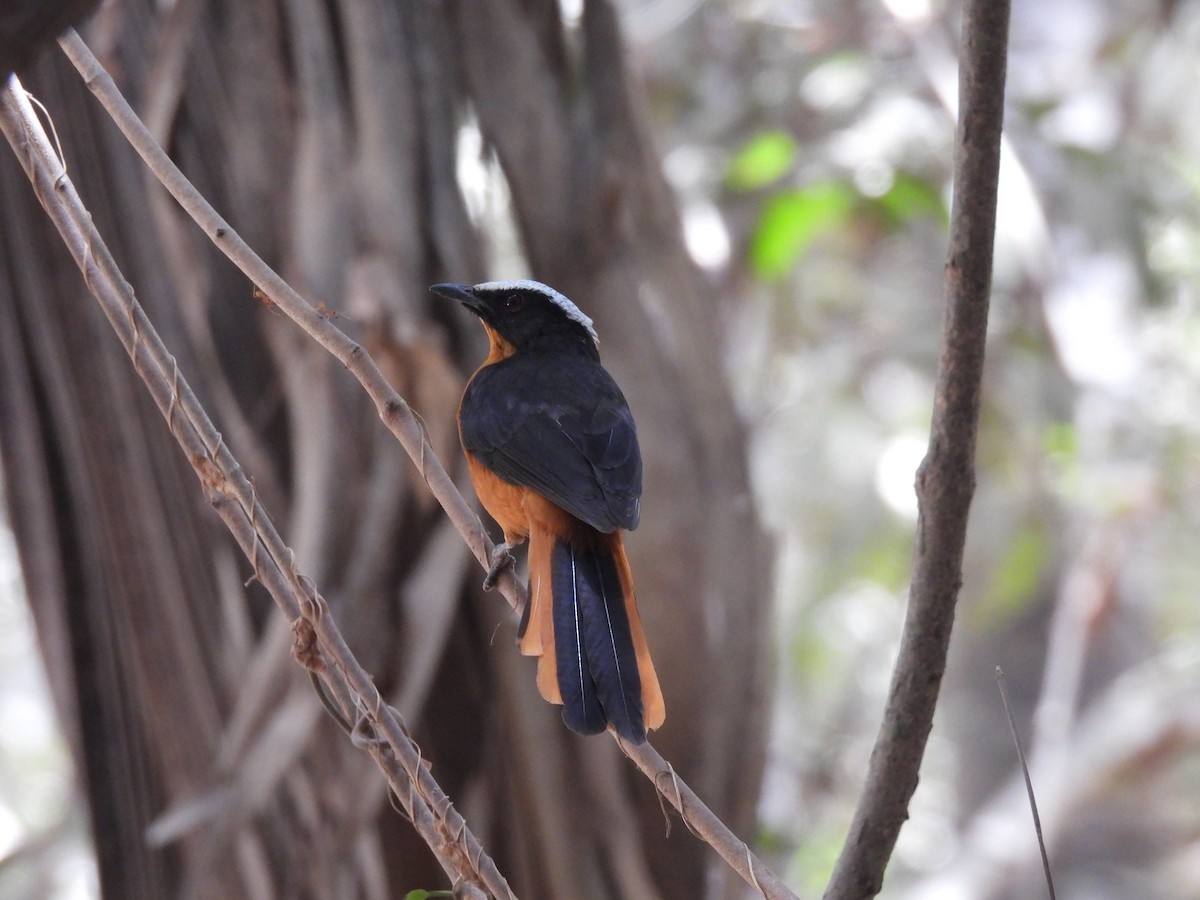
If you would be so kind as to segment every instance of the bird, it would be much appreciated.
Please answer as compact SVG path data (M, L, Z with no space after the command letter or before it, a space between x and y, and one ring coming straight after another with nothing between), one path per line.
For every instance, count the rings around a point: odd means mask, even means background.
M562 719L571 731L589 736L609 729L635 745L665 720L665 704L637 608L623 533L637 527L641 514L642 464L634 419L622 392L600 361L599 342L592 320L561 292L534 280L505 280L472 285L445 283L429 288L435 295L459 302L480 319L489 342L489 354L465 385L457 416L460 441L479 501L505 533L483 586L490 588L511 558L510 551L527 540L530 596L517 629L520 652L538 657L537 686L544 699L563 706Z

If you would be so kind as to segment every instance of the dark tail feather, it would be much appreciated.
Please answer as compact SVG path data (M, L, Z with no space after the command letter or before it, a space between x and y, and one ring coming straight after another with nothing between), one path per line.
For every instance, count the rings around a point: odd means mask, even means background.
M614 557L602 550L578 549L556 540L551 556L554 636L558 683L564 706L562 716L567 727L580 734L594 734L603 731L608 723L624 738L639 745L646 737L642 702L641 681L621 584Z

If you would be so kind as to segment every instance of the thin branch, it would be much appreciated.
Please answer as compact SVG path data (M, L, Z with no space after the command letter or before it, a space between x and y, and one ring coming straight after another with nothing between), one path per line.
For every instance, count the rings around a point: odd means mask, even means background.
M752 887L767 900L796 900L797 895L742 842L678 775L674 769L648 742L635 747L617 738L618 745L654 784L657 791L678 811L691 832L707 843Z
M76 32L71 28L58 39L62 49L146 165L212 242L275 305L347 368L375 403L378 414L416 464L427 485L461 533L483 569L489 568L492 544L476 512L461 495L427 440L424 426L404 399L393 389L365 349L331 322L326 313L310 304L261 259L172 162L119 91L111 77ZM500 587L514 609L525 601L510 571L501 577Z
M347 708L354 710L360 742L376 761L450 879L472 896L483 897L483 885L496 897L513 897L502 876L430 774L394 709L384 704L372 681L351 654L310 579L302 575L247 478L202 407L136 299L96 230L15 75L0 91L0 127L26 171L37 195L83 274L86 285L95 296L204 487L208 498L250 561L256 575L294 625L317 637L319 649L305 662L324 676L333 694L348 700Z
M269 300L340 361L360 383L376 405L379 415L413 460L430 489L485 570L490 567L491 543L476 513L459 492L427 440L423 425L400 395L388 383L366 350L332 323L272 270L208 203L158 145L80 37L72 29L60 39L60 45L132 146L159 180L216 245L263 292ZM751 885L767 898L794 898L794 894L700 800L649 743L636 747L621 743L622 748L662 794L675 807L693 832L712 847ZM500 579L500 589L514 610L523 607L527 594L524 586L507 569ZM329 617L317 617L318 630ZM320 633L323 645L327 635Z
M1017 754L1020 768L1023 778L1031 812L1038 846L1050 900L1056 900L1056 894L1042 826L1026 755L1014 715L1009 700L1004 673L999 665L995 670L996 681Z
M944 670L962 574L962 562L969 508L974 491L974 461L990 291L1009 16L1009 0L967 0L964 8L953 204L946 275L946 303L942 351L937 378L929 450L916 475L919 506L917 549L907 616L881 728L871 755L866 782L844 846L825 894L826 900L857 900L877 894L916 785Z

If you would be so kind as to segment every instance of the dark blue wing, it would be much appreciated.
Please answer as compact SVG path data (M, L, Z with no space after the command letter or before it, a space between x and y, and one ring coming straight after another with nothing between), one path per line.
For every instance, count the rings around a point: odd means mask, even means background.
M626 401L611 377L597 362L580 357L554 358L514 356L480 370L465 391L460 417L463 446L505 481L533 489L601 532L635 528L639 521L642 467L634 422Z

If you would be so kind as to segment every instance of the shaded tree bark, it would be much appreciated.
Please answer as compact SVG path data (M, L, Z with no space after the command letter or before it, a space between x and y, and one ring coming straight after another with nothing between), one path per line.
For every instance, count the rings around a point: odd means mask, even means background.
M868 772L847 837L824 895L827 900L856 900L877 895L914 793L941 686L962 578L968 516L975 489L975 457L990 299L1010 10L1007 0L970 0L964 5L962 61L959 72L959 110L955 144L954 195L945 278L944 322L928 450L915 480L919 507L916 548L906 619L880 730L872 751Z
M477 117L507 176L532 274L564 289L598 318L605 354L641 422L648 484L643 527L631 542L641 602L671 708L660 742L667 756L738 832L750 829L761 767L764 702L765 558L749 502L741 431L719 371L720 344L709 290L690 263L624 64L613 9L603 2L585 6L581 59L572 59L555 4L291 3L184 3L164 17L141 2L116 6L108 60L195 182L294 284L342 314L422 415L441 457L457 461L452 417L464 371L479 355L476 332L425 298L427 283L484 277L479 238L466 213L454 173L456 136L468 110ZM87 783L104 888L108 896L376 896L439 883L440 873L411 832L385 807L383 781L326 721L286 657L288 637L208 513L117 344L88 301L11 159L0 164L2 310L0 429L8 494L33 610L61 712ZM662 818L649 786L623 768L613 745L570 736L534 691L531 667L494 635L505 611L473 588L479 578L359 390L330 358L252 296L250 288L167 203L59 58L42 59L26 83L53 111L73 177L159 328L285 527L290 542L335 608L354 649L413 727L439 775L522 896L701 896L708 859L702 847L681 834L661 847Z

